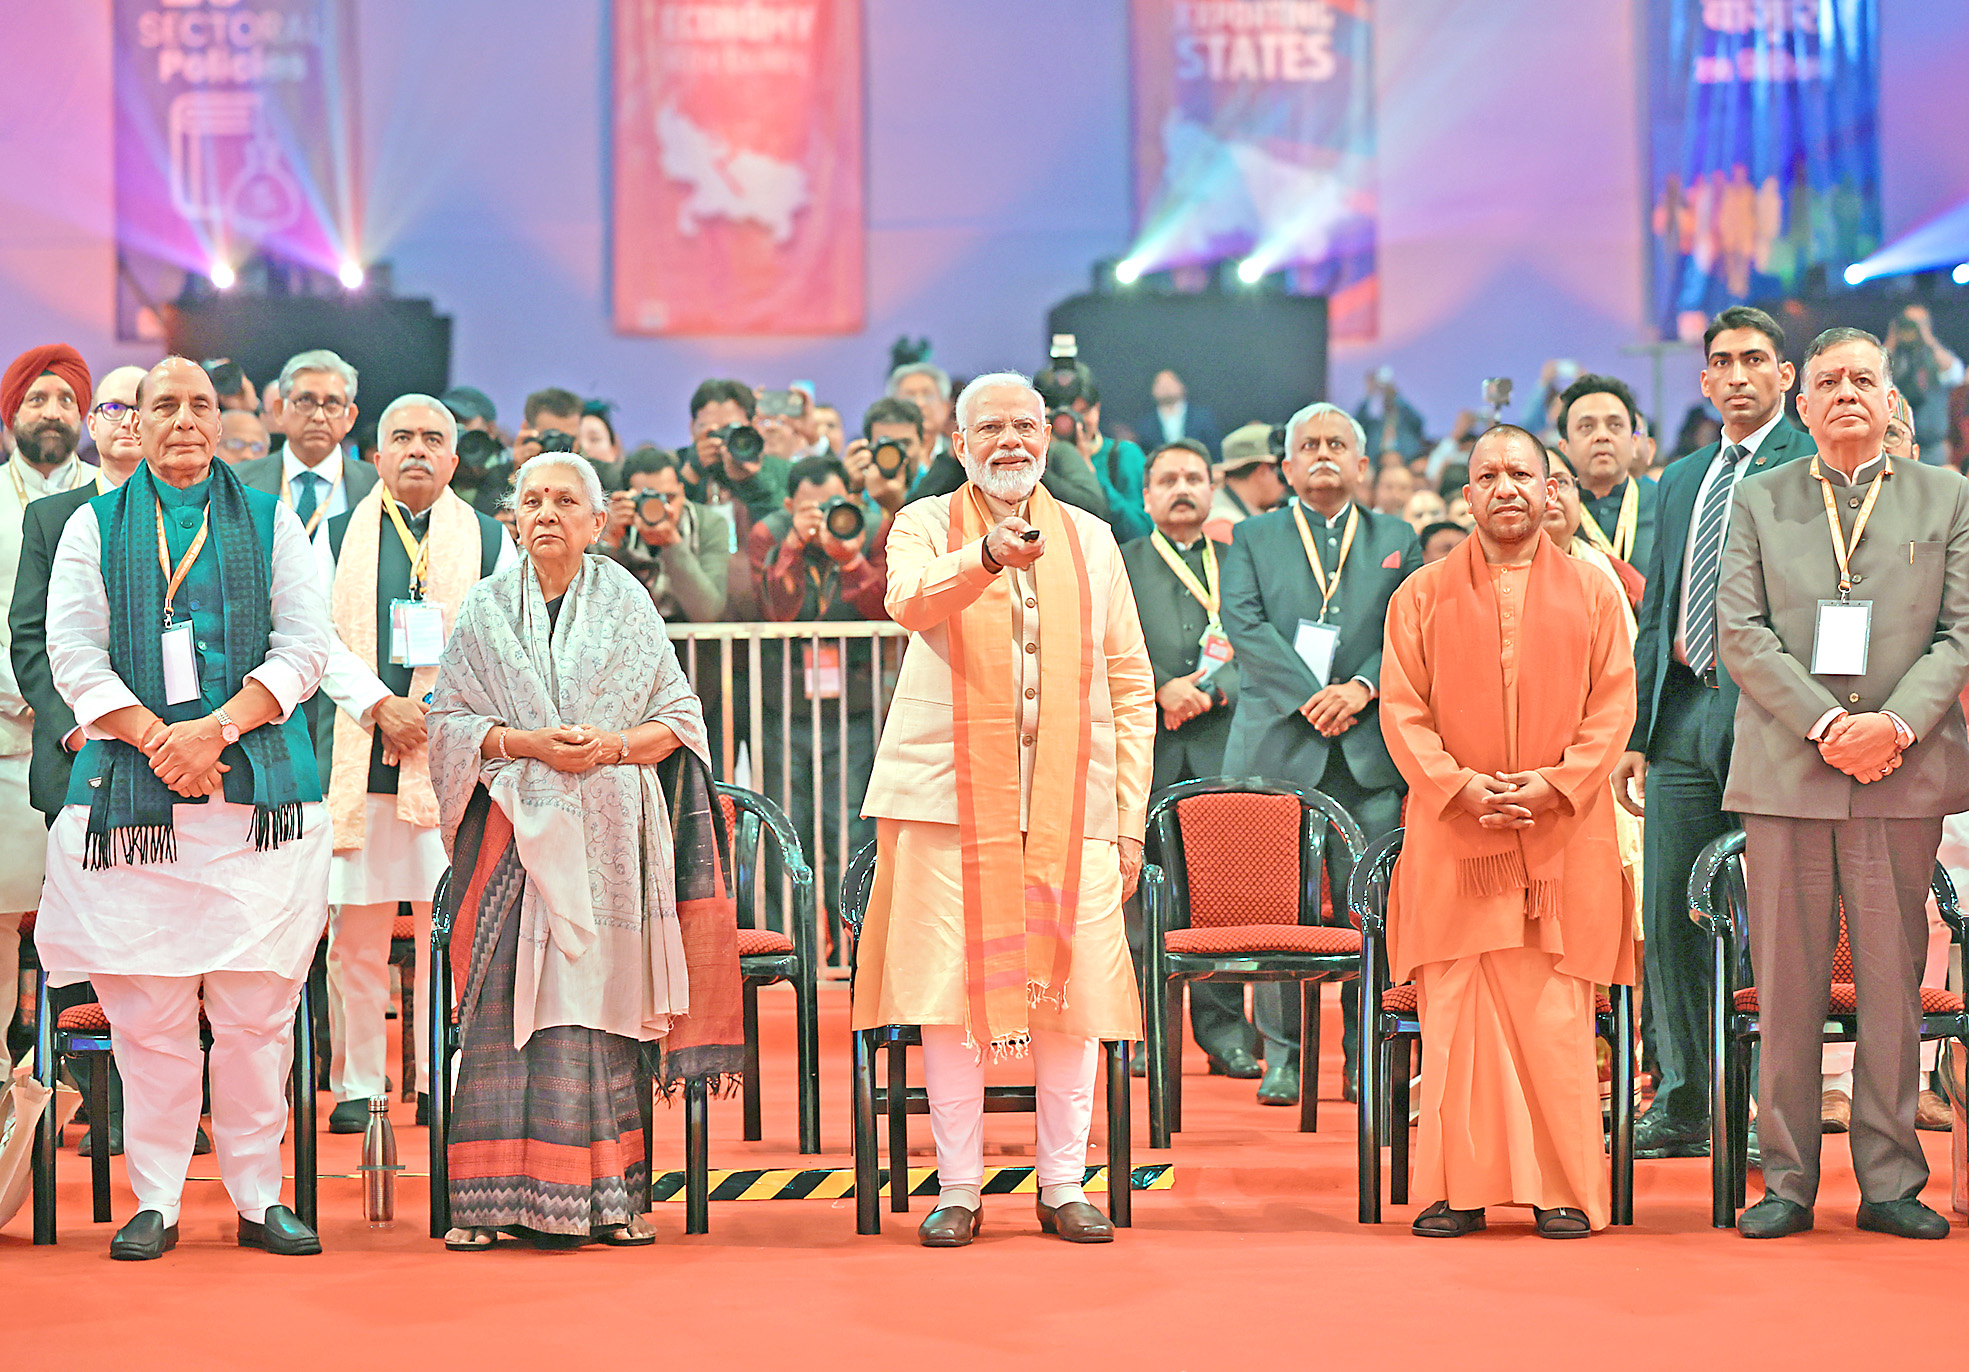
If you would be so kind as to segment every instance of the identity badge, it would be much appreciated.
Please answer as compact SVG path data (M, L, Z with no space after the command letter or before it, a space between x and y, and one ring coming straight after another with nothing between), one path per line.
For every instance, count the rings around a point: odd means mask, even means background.
M442 606L426 601L398 600L392 604L391 661L396 664L415 668L438 665L443 650L444 634Z
M1196 679L1197 689L1206 691L1210 690L1210 684L1219 670L1233 659L1233 650L1229 639L1218 624L1212 623L1206 629L1200 640L1200 666L1203 674Z
M1811 671L1815 675L1862 676L1867 670L1871 609L1871 601L1846 601L1826 599L1818 602Z
M1300 619L1294 641L1295 650L1314 676L1320 687L1324 688L1329 682L1340 633L1339 626L1320 621Z
M163 630L161 636L162 660L167 705L177 705L197 700L200 696L194 638L193 624L188 621Z

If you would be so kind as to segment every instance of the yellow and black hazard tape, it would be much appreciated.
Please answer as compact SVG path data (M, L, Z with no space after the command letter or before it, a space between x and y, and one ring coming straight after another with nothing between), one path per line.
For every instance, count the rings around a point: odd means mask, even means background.
M853 1168L830 1169L773 1169L713 1170L708 1173L712 1201L737 1201L850 1198L856 1193ZM1027 1165L988 1168L981 1191L988 1195L1034 1193L1037 1189L1033 1168ZM1131 1175L1132 1190L1167 1190L1174 1185L1174 1167L1168 1163L1133 1168ZM685 1190L685 1172L669 1171L653 1177L651 1196L657 1202L683 1201ZM909 1192L912 1196L935 1196L940 1188L935 1168L913 1168L908 1170ZM1083 1189L1105 1192L1110 1188L1107 1167L1088 1167ZM889 1174L885 1168L878 1173L879 1189L888 1191Z

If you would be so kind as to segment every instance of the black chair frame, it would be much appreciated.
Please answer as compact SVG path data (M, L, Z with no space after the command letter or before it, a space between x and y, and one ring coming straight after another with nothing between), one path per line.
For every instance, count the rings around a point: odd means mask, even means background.
M1386 908L1393 871L1405 834L1399 829L1376 841L1354 872L1348 898L1363 935L1359 989L1362 1074L1358 1105L1359 1223L1378 1224L1381 1220L1381 1149L1389 1149L1389 1199L1397 1206L1408 1202L1410 1163L1410 1086L1414 1051L1420 1040L1419 1013L1384 1010L1384 995L1391 987L1386 952ZM1610 1011L1595 1014L1596 1036L1608 1042L1612 1055L1610 1117L1611 1223L1626 1226L1634 1223L1635 1024L1633 987L1613 985L1609 994Z
M778 805L763 795L725 783L715 783L716 793L733 801L736 821L733 827L734 885L741 928L757 917L762 874L771 870L774 856L792 889L791 952L747 955L740 959L745 1040L745 1072L742 1090L744 1139L755 1142L762 1138L761 1081L759 1054L758 989L782 981L793 987L795 1002L799 1152L807 1155L820 1153L819 1037L817 995L818 965L814 917L814 875L791 823ZM769 834L774 854L761 854L761 839ZM765 893L769 908L774 908L773 891Z
M922 1044L919 1026L892 1025L853 1031L853 1088L852 1097L857 1234L869 1235L881 1233L880 1193L886 1183L892 1212L902 1214L909 1211L908 1116L930 1111L925 1089L907 1085L907 1047ZM1132 1151L1127 1041L1108 1041L1103 1044L1106 1068L1109 1217L1117 1228L1132 1225ZM868 844L857 852L844 873L839 907L856 952L874 872L876 845ZM984 1104L985 1113L1035 1113L1036 1089L1028 1086L986 1086ZM877 1116L887 1116L889 1161L886 1172L881 1166ZM886 1058L886 1084L878 1085L875 1057L879 1050Z
M1148 852L1141 881L1146 971L1144 978L1150 1149L1166 1149L1182 1125L1181 1053L1187 983L1208 980L1242 983L1295 981L1301 984L1301 1053L1300 1132L1316 1131L1320 1040L1320 988L1328 982L1350 981L1359 975L1359 960L1355 954L1325 955L1281 951L1214 955L1172 953L1166 947L1166 934L1187 927L1190 894L1177 806L1184 800L1207 795L1292 796L1301 803L1299 853L1301 926L1321 924L1321 874L1328 874L1337 926L1345 923L1345 871L1360 860L1365 843L1358 825L1337 802L1319 791L1269 779L1217 777L1187 781L1166 788L1153 799L1147 819Z
M1706 846L1691 871L1687 897L1694 919L1712 937L1711 1104L1712 1226L1731 1229L1747 1198L1751 1047L1761 1036L1760 1013L1735 1008L1736 992L1756 984L1750 961L1747 890L1743 873L1744 833L1740 830L1723 834ZM1931 890L1955 947L1969 950L1969 922L1964 916L1952 881L1938 861L1931 876ZM1969 1012L1924 1013L1920 1033L1922 1041L1953 1039L1969 1051ZM1854 1042L1858 1035L1858 1013L1827 1009L1824 1042Z

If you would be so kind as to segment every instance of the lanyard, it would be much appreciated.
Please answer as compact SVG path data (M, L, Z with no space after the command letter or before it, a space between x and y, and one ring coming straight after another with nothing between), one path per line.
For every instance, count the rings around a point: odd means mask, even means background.
M1338 592L1339 581L1355 538L1359 521L1359 506L1350 505L1348 519L1342 538L1335 569L1329 578L1315 545L1301 505L1294 503L1293 514L1303 546L1322 595L1321 620L1325 619L1327 611Z
M23 509L33 500L51 492L46 492L30 495L17 464L23 460L17 456L6 464L10 476ZM76 460L77 469L65 490L74 490L83 485L90 470L87 465ZM96 472L100 490L109 489L100 487L100 473Z
M411 564L411 578L410 583L413 599L421 600L428 569L430 535L428 531L422 541L414 541L397 503L386 489L381 492L383 506L388 513Z
M1626 482L1616 524L1614 537L1610 540L1589 511L1582 504L1581 527L1588 534L1589 540L1603 551L1625 560L1630 560L1638 524L1639 489L1637 480L1630 477Z
M169 557L165 526L160 507L155 510L157 543L160 567L167 579L163 618L164 628L169 629L173 623L173 603L176 593L205 545L208 536L210 507L208 503L195 538L174 572Z
M1189 592L1207 611L1212 625L1219 621L1220 598L1217 561L1212 544L1206 537L1203 542L1204 581L1200 583L1195 575L1161 531L1157 530L1151 534L1152 545L1173 573Z
M93 479L98 494L106 494L115 488L106 481L106 474L98 468Z
M335 477L321 478L328 481L328 491L318 496L315 510L305 525L305 532L311 539L326 516L328 505L339 483L340 468L338 459ZM292 509L294 504L291 487L291 478L281 481L280 497L283 503ZM319 474L304 468L308 475L319 477Z
M1844 537L1836 511L1836 502L1830 481L1822 474L1819 459L1815 453L1810 473L1820 482L1832 543L1840 574L1840 597L1842 601L1849 600L1852 583L1850 560L1852 553L1856 550L1873 510L1884 481L1891 469L1891 458L1882 457L1882 467L1873 480L1856 518L1850 542Z

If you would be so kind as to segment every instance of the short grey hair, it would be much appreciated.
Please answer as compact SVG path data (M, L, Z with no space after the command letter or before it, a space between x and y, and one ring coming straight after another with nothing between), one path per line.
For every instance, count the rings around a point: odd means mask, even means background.
M1336 414L1346 419L1355 439L1357 452L1366 455L1367 441L1365 431L1358 419L1342 407L1328 402L1322 401L1307 405L1294 414L1288 422L1286 439L1288 457L1296 446L1298 433L1302 426L1321 415Z
M1881 359L1882 379L1888 386L1893 384L1891 358L1882 340L1866 330L1850 326L1836 326L1823 331L1813 339L1805 354L1801 371L1808 371L1811 362L1820 355L1834 347L1853 342L1865 343L1877 350Z
M550 468L561 467L575 472L580 481L591 512L604 512L609 508L598 474L592 464L579 454L562 451L540 452L522 464L514 476L512 486L501 503L504 509L516 510L519 496L530 474Z
M315 371L331 372L341 377L345 384L348 400L356 399L358 375L356 370L336 353L327 349L316 349L299 353L290 358L282 368L278 381L280 396L285 399L291 396L295 377L301 373Z
M950 401L952 392L951 376L941 367L926 360L897 366L889 375L885 393L891 398L897 398L900 384L905 378L915 375L924 375L930 377L936 385L943 400Z
M440 400L421 393L408 393L393 400L383 411L377 426L378 446L387 441L392 416L401 410L420 407L432 409L439 417L439 427L446 433L446 450L456 452L457 420Z
M988 388L1008 387L1023 391L1035 401L1043 418L1046 411L1045 401L1028 376L1019 372L1001 371L984 374L973 379L965 386L956 403L957 426L961 429L968 429L971 414L975 408L976 397Z

